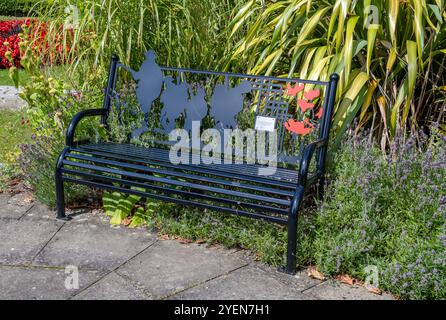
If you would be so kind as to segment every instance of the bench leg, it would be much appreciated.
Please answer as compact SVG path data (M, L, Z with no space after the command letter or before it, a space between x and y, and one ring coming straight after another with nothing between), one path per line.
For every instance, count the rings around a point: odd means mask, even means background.
M55 180L56 184L56 203L57 215L57 219L65 221L67 221L71 219L65 215L65 203L64 190L63 183L60 172L56 172Z
M321 178L319 178L318 185L318 197L320 201L322 201L324 197L325 178L323 174Z
M71 218L65 215L65 209L64 185L61 172L60 170L62 165L62 161L68 149L67 148L62 151L57 161L55 173L55 179L56 197L56 201L57 219L65 221L67 221L71 220Z
M282 272L293 275L296 273L296 265L297 243L297 234L298 214L300 205L302 201L305 190L303 186L299 186L293 199L288 219L288 233L287 254L286 267L280 269Z

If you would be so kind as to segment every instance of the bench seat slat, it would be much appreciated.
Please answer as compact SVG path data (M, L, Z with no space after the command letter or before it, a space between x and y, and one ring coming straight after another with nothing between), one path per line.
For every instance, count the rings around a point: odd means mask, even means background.
M258 170L266 167L256 164L204 164L196 165L192 163L177 165L183 167L193 167L199 169L206 169L220 172L225 174L229 173L233 173L237 175L237 177L258 178L261 183L267 183L270 181L277 185L290 188L294 190L298 181L298 174L297 170L292 170L284 168L278 167L274 175L259 177ZM104 144L98 144L82 145L77 148L80 150L95 152L102 152L119 155L137 157L145 160L170 163L169 154L169 150L156 148L146 148L128 144L123 144L108 143Z
M174 177L188 179L232 187L238 187L238 188L275 194L282 196L292 197L293 193L290 191L282 190L275 188L270 188L258 185L250 185L233 181L213 178L170 170L161 169L118 161L76 154L71 153L66 157L75 159L108 165L129 168L150 173L154 173Z
M144 158L132 155L133 156L128 156L114 153L99 151L95 151L76 148L72 150L73 152L108 158L136 163L141 163L145 165L149 165L167 168L176 170L192 172L199 174L211 175L212 176L237 180L238 181L242 181L250 183L255 183L275 188L279 188L287 190L294 191L296 187L296 183L289 183L271 179L267 179L260 177L256 177L249 175L239 174L235 177L233 173L202 166L177 164L179 165L172 164L169 162L158 160L148 160Z
M146 174L142 174L123 170L115 169L103 166L93 165L67 160L63 160L63 164L71 166L76 168L77 167L90 170L131 177L146 181L163 183L168 185L172 185L189 188L228 195L228 196L241 197L239 198L254 200L281 205L288 206L290 205L290 200L286 200L269 197L232 190L213 187L195 183L176 180L160 177L150 176Z

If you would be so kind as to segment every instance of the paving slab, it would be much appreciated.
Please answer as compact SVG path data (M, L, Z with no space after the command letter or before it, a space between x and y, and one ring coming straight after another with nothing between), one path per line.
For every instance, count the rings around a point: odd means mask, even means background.
M70 223L95 223L100 224L109 225L109 217L105 216L102 211L96 209L92 210L88 208L78 208L80 209L71 210L66 214L71 217ZM27 211L25 215L23 215L22 219L37 219L52 220L56 219L56 211L40 203L36 202L31 209Z
M279 272L274 268L255 261L245 250L227 250L221 247L192 244L182 244L176 241L162 241L145 229L130 229L123 227L110 227L108 219L101 211L79 208L71 212L72 221L66 223L55 219L55 212L36 202L30 204L30 195L26 193L14 195L3 192L0 196L0 299L189 299L393 299L389 294L378 295L372 294L362 287L345 285L335 281L322 282L308 277L305 271L298 272L294 277ZM80 269L80 290L69 290L65 288L66 275L64 268L68 265L74 265Z
M272 277L273 277L287 286L287 287L292 288L297 291L303 291L313 287L322 283L322 281L309 277L306 270L299 270L294 276L281 272L279 272L277 268L260 263L256 263L255 266L261 269ZM253 263L250 264L254 265Z
M0 226L0 264L9 265L18 265L29 264L32 260L57 231L61 227L62 223L55 221L28 221L6 220L7 219L1 221Z
M19 97L19 93L21 89L18 89L13 86L0 86L0 109L4 108L13 109L18 109L26 105L26 102Z
M248 264L262 270L287 286L297 291L303 291L320 284L323 281L313 278L309 277L306 269L301 268L297 270L296 275L292 276L283 272L279 272L279 268L276 266L267 265L258 261L257 256L253 253L246 250L238 249L233 253L238 257L243 260ZM235 249L223 249L226 251L232 251Z
M2 205L6 203L9 199L12 196L9 193L5 192L0 192L0 205Z
M73 274L70 272L65 274L65 269L35 268L37 267L16 267L0 266L0 300L39 300L46 299L50 300L61 299L67 299L100 278L101 273L97 271L85 271L79 270L78 276L79 282L78 281L79 289L73 288L73 282L67 281L71 286L72 289L68 289L65 285L67 277Z
M374 294L370 292L364 287L356 286L352 286L334 281L333 280L329 280L305 291L304 292L305 294L310 295L318 299L329 300L392 300L394 299L391 295L384 293L381 295Z
M67 222L63 227L41 252L36 258L34 263L38 265L56 266L75 265L81 268L88 268L102 270L111 270L117 267L150 245L155 241L155 237L145 230L137 229L133 230L122 228L114 228L109 226L90 223L79 223Z
M29 192L22 192L15 194L11 195L7 201L7 202L10 205L23 206L28 206L28 207L34 203L33 197L31 193Z
M22 217L34 204L26 200L29 198L23 193L12 196L8 194L0 194L0 218L18 219Z
M191 244L181 244L175 241L159 241L140 255L136 257L115 271L120 275L134 282L139 286L142 287L156 299L166 297L175 293L207 281L244 266L245 262L239 259L234 255L227 252L221 249L213 248L209 248L203 245Z
M92 209L86 208L78 208L80 209L76 209L68 211L67 214L72 220L70 221L77 223L81 223L85 222L88 223L94 223L101 224L109 226L110 224L110 217L106 216L103 211L96 209L90 210Z
M190 299L205 300L213 300L217 299L238 300L254 299L265 300L314 300L314 297L306 295L280 281L275 277L257 267L248 266L209 281L205 283L189 289L171 297L171 299L192 300Z
M112 272L85 290L76 295L73 299L76 300L146 300L150 297L146 295L143 292L114 272Z
M53 211L46 206L37 202L22 216L22 219L26 220L26 219L31 218L47 220L55 221L56 214L55 211Z

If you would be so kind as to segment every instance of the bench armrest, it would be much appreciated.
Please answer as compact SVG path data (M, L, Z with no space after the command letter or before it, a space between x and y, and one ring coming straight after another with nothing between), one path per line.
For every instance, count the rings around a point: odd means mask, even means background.
M300 162L300 166L298 180L299 185L305 187L307 183L308 176L310 163L313 158L315 151L325 147L326 148L328 144L328 140L326 139L322 139L311 143L307 145L304 149L302 157ZM318 172L320 169L322 168L318 168Z
M74 116L69 125L66 134L66 145L70 147L74 147L74 136L76 127L83 118L93 116L103 116L107 115L107 110L105 109L86 109L88 110L83 110L79 112Z

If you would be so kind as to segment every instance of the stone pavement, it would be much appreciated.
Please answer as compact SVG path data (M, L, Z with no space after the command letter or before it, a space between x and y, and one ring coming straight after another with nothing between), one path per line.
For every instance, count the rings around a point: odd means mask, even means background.
M13 86L0 86L0 109L5 108L12 109L16 109L22 107L26 105L26 102L21 99L18 95L20 91Z
M228 250L220 247L195 244L184 244L170 240L161 240L156 234L145 229L130 229L123 227L110 227L107 218L97 211L75 213L71 222L62 222L54 219L54 213L38 203L31 203L29 194L23 193L13 195L0 192L0 299L297 299L391 299L390 294L376 295L368 292L365 288L347 285L331 281L324 282L310 278L303 270L294 277L279 273L274 269L254 261L245 250ZM78 271L79 289L75 285L76 267Z

